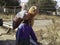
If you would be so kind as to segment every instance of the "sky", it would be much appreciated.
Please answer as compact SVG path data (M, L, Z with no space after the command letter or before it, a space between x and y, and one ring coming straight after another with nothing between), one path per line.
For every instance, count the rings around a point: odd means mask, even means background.
M56 0L57 2L58 7L60 7L60 0Z
M28 2L30 0L19 0L22 2Z

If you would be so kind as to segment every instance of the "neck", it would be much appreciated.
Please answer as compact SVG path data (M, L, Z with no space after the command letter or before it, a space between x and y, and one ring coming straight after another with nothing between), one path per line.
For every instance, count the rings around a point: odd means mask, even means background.
M34 18L34 16L35 14L28 13L30 14L30 18Z

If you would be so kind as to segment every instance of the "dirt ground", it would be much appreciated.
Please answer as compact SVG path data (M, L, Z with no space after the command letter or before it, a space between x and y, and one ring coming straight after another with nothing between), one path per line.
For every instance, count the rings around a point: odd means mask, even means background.
M43 45L60 45L60 16L50 16L50 15L48 16L48 15L40 15L40 16L37 16L35 17L35 20L38 20L39 23L36 22L36 21L35 22L33 28L39 42L42 43ZM7 35L2 35L2 36L0 36L0 45L4 45L5 43L6 45L12 45L15 44L15 34L10 34L11 35L7 34ZM6 33L8 29L2 28L2 27L0 27L0 35L1 33ZM4 21L8 21L11 20L11 17L10 17L11 15L6 18L7 17L3 18L4 19ZM47 22L44 21L47 20ZM49 20L51 20L50 22ZM6 20L5 19L6 18ZM9 18L7 19L7 18ZM8 19L10 19L8 20ZM3 16L2 16L3 17ZM40 22L39 21L40 21ZM48 23L47 23L48 22ZM45 24L45 25L44 24Z

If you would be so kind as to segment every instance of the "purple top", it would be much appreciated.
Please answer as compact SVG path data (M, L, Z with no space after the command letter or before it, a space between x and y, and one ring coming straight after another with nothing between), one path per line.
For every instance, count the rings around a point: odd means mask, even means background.
M33 30L31 26L27 24L24 23L20 24L20 25L17 32L17 38L20 39L30 39L30 35L31 36L33 40L37 42L37 39Z

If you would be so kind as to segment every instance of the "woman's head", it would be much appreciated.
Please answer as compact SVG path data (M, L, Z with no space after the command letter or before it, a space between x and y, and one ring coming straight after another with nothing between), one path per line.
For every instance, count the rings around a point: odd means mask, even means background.
M32 6L29 10L28 12L34 15L35 15L39 12L38 11L36 6Z
M32 6L28 11L28 13L26 13L25 17L24 15L24 19L29 20L27 19L32 19L36 14L37 16L38 11L36 6Z

